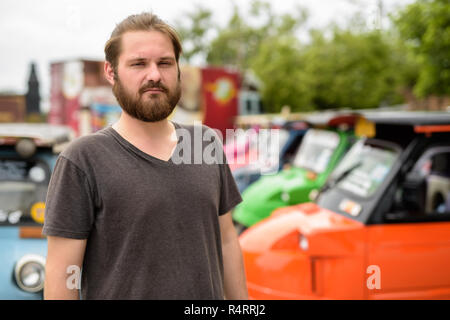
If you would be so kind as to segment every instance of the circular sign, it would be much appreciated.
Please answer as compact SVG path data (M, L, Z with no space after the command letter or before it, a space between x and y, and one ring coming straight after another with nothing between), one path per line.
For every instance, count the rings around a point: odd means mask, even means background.
M43 202L38 202L34 204L31 209L31 216L34 221L40 224L43 224L44 222L45 208L45 203Z
M216 90L214 91L214 95L215 99L224 104L229 102L235 95L235 91L233 83L228 79L226 78L222 78L217 80L216 85Z
M216 101L223 105L228 104L232 99L236 97L237 91L233 82L229 78L223 77L218 79L213 83L206 83L206 91L210 92Z

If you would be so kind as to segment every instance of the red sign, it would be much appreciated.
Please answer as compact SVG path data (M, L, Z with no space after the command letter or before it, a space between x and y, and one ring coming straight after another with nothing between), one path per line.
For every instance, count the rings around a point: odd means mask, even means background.
M202 96L204 116L203 123L212 128L220 130L222 132L224 139L226 136L226 129L233 129L233 118L238 115L238 98L240 78L238 73L229 72L223 69L215 68L204 68L202 71Z

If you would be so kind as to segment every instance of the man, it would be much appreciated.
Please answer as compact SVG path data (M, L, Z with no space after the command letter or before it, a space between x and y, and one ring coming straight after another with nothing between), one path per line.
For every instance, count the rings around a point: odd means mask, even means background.
M78 283L72 278L75 271L81 269L81 298L89 299L247 299L247 292L241 252L229 211L242 200L227 164L215 163L211 164L190 162L174 163L173 156L179 153L180 139L178 131L182 129L191 133L199 127L182 126L167 119L180 98L180 74L178 65L182 47L175 31L153 14L144 13L129 17L117 25L105 47L105 74L123 111L117 123L94 134L75 140L59 157L49 186L43 233L48 236L48 249L44 295L46 299L79 299ZM202 133L212 130L201 125Z

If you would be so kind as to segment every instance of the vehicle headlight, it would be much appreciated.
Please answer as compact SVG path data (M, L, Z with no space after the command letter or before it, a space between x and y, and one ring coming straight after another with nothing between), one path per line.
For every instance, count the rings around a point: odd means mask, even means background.
M30 254L24 256L17 262L14 270L14 274L17 285L23 290L27 292L34 293L38 292L42 290L44 286L45 268L45 258L39 255Z
M284 191L281 194L281 200L284 202L289 202L290 200L290 194L288 192Z

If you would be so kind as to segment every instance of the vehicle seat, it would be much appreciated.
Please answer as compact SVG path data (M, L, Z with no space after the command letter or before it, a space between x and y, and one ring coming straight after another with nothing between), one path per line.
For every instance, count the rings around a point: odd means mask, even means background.
M436 155L432 158L432 162L431 166L430 175L436 175L445 177L450 178L450 153L446 152L448 153L441 153Z
M448 198L450 193L450 152L443 152L445 153L440 153L433 156L429 175L427 178L427 180L426 212L431 213L434 211L442 212L447 211L448 207L447 203L449 202Z
M448 208L450 193L450 178L445 177L436 175L429 175L427 178L427 182L426 205L426 213L431 213L435 211L437 207L445 204ZM440 199L439 203L434 203L439 199Z
M446 196L446 213L449 213L450 211L450 192L448 192Z

